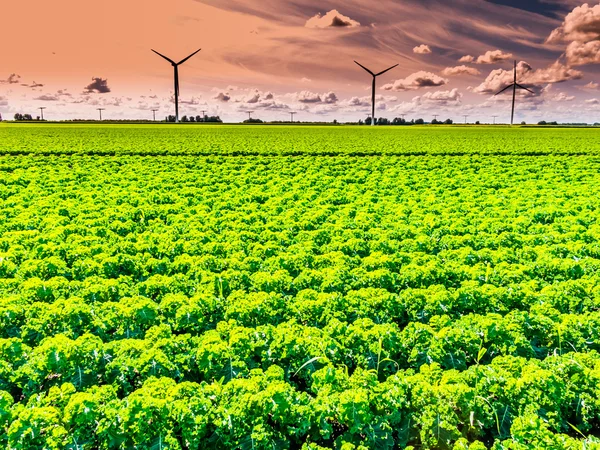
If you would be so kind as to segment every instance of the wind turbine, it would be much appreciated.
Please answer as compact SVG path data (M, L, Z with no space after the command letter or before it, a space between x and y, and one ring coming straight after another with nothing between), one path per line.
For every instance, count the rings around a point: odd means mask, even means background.
M153 121L156 121L156 117L155 113L159 110L155 109L150 110L153 112Z
M182 65L185 62L201 50L199 49L182 60L177 63L167 57L152 49L151 50L155 53L171 63L174 68L174 88L175 108L175 112L176 122L179 122L179 110L178 106L179 88L179 81L178 66Z
M97 108L97 109L99 112L100 121L102 121L102 111L106 110L104 109L106 108Z
M517 88L525 90L531 93L535 94L533 91L517 83L517 63L515 59L514 64L514 72L513 83L509 85L494 95L498 95L512 87L513 89L512 101L511 120L511 125L513 125L514 121L515 102L516 98L516 90Z
M46 109L46 107L41 107L37 108L40 109L41 114L41 118L42 122L44 120L43 113L44 109Z
M372 107L371 126L375 126L375 105L376 83L376 78L381 75L398 66L400 64L397 64L379 73L375 73L370 70L356 61L354 61L356 64L372 75L373 79L372 84Z

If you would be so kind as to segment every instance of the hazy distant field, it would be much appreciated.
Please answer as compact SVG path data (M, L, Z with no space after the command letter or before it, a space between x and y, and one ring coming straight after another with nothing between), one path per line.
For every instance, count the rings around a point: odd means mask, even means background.
M397 126L393 127L343 126L262 126L222 125L155 125L45 124L41 125L0 123L0 153L22 153L152 154L277 155L384 154L388 155L425 154L579 154L600 154L600 129L521 128L474 126Z
M355 449L459 449L596 448L600 443L600 143L599 130L399 127L395 128L333 127L26 125L0 125L0 382L0 447L12 449Z

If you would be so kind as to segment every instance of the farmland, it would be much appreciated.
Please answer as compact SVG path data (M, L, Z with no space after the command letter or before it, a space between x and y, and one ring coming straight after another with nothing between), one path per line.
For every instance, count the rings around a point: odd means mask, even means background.
M345 127L188 127L71 125L0 126L0 447L11 449L334 449L459 449L598 448L600 435L600 136L596 130L463 127L363 128Z

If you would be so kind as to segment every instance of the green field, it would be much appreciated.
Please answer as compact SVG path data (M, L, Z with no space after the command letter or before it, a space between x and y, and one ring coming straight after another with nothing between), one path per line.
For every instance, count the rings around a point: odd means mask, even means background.
M482 127L334 127L26 125L0 125L0 447L10 449L170 449L476 449L600 449L600 135L597 130Z

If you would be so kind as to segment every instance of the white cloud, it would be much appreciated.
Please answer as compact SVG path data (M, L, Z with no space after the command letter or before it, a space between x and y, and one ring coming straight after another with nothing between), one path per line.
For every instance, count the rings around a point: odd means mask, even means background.
M566 16L561 26L552 31L546 42L549 43L557 43L564 42L568 43L565 54L567 61L570 65L578 65L595 64L600 63L600 4L590 7L587 3L573 9L573 11Z
M504 61L510 59L513 55L510 53L506 53L500 50L495 50L493 51L487 51L484 55L480 55L475 62L478 64L492 64Z
M474 76L482 74L478 69L466 66L465 64L460 66L452 67L448 67L443 70L442 74L446 76L467 75L472 75Z
M586 42L600 39L600 4L590 7L587 3L577 7L573 11L566 16L561 26L552 31L547 40L548 43L569 42L575 41Z
M475 57L470 55L466 55L462 57L461 57L458 61L462 63L470 63L474 62L475 58Z
M424 95L413 98L413 103L420 104L433 104L442 105L446 106L451 105L455 106L460 104L462 100L462 94L455 88L451 90L441 91L431 91L424 94Z
M335 9L328 12L324 15L318 14L307 21L305 25L308 28L326 29L327 28L346 28L359 27L360 23L342 14Z
M403 91L414 90L425 87L436 87L444 85L448 83L448 79L443 78L430 72L420 71L410 75L406 78L397 80L392 83L385 85L380 89L396 91Z
M593 105L597 105L600 104L600 100L596 98L591 99L585 100L585 103Z
M333 92L329 92L321 94L305 90L305 91L289 94L287 95L291 97L296 101L305 104L332 104L337 103L338 99L337 95Z
M417 54L430 54L433 52L432 51L428 45L423 44L413 48L413 52Z
M521 84L538 84L557 83L569 80L579 79L582 77L582 73L576 70L566 66L557 61L546 68L534 70L528 63L522 61L517 64L517 81ZM473 89L473 92L484 94L494 94L513 82L513 70L508 70L498 69L492 71L484 81L478 86Z
M566 53L567 61L572 65L577 65L596 64L600 63L600 41L598 40L587 42L586 43L577 41L572 42L567 46Z

